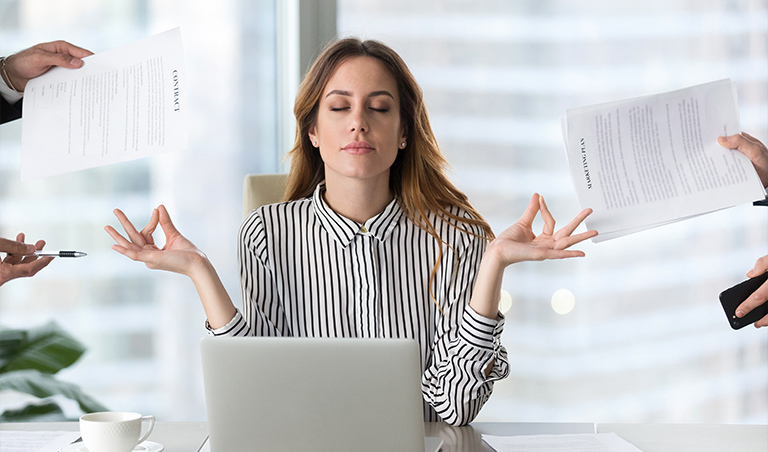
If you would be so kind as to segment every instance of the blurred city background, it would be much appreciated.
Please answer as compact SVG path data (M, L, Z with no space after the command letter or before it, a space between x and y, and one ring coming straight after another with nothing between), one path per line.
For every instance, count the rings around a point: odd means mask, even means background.
M518 219L533 192L543 193L555 217L564 224L580 210L568 172L559 120L568 108L655 93L729 77L737 84L742 129L768 143L768 0L651 0L640 2L601 0L432 1L390 0L287 1L273 0L0 0L0 56L46 41L64 39L98 53L180 25L184 42L190 115L190 147L187 151L22 183L19 179L21 120L0 126L0 236L10 238L25 231L28 243L44 237L48 248L86 250L87 259L57 260L33 279L11 281L0 289L0 326L26 328L54 320L88 347L87 355L59 378L76 383L110 409L151 413L164 420L204 420L205 414L199 351L205 317L191 282L180 275L151 271L111 250L105 224L119 226L111 211L118 206L141 228L157 204L165 203L179 230L209 255L234 301L240 302L235 238L241 218L243 175L287 171L284 155L290 145L292 97L298 77L295 41L310 41L319 27L296 26L297 9L335 26L337 35L383 40L401 54L423 88L436 136L453 169L453 179L498 232ZM731 331L717 299L719 292L743 280L757 258L768 253L768 208L745 205L602 243L580 245L586 259L517 264L507 270L503 288L511 295L503 339L510 358L512 376L499 383L477 421L524 421L768 423L768 329ZM553 303L554 293L565 293L572 303ZM0 412L13 398L0 392ZM325 42L315 42L308 53L316 53Z

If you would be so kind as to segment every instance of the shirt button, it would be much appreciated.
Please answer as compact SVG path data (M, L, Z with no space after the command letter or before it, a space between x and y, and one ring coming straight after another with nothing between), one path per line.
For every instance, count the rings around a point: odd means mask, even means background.
M367 233L368 231L366 227L365 226L361 226L360 231L363 233Z

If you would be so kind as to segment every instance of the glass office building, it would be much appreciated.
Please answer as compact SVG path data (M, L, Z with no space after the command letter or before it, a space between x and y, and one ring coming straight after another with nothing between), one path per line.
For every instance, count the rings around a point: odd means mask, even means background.
M438 141L452 166L454 180L498 232L518 219L533 192L542 193L559 221L570 219L580 210L570 182L559 121L568 108L654 93L725 78L737 83L742 129L768 142L768 0L619 2L599 0L443 1L362 0L185 2L174 0L106 1L0 0L0 55L46 41L61 38L98 52L181 25L190 90L190 146L188 151L23 183L19 182L21 121L0 126L0 237L26 232L29 242L44 237L51 249L82 249L90 254L85 260L57 260L33 279L14 281L0 287L0 325L24 328L54 319L87 345L88 354L60 378L75 382L112 409L139 411L178 421L205 418L198 348L205 318L192 284L182 276L152 271L113 252L104 224L118 225L111 210L119 206L138 226L146 222L153 207L164 202L179 229L210 256L233 299L239 301L235 237L241 217L241 185L244 174L286 171L283 158L291 139L291 96L302 70L328 38L328 22L338 35L380 39L402 54L423 89ZM757 258L768 253L768 208L745 205L602 243L579 245L588 257L576 260L517 264L507 270L503 289L511 295L503 340L510 357L512 376L497 384L478 421L527 421L768 423L768 334L765 329L730 330L717 300L718 292L744 279ZM572 309L553 309L554 293L569 293Z

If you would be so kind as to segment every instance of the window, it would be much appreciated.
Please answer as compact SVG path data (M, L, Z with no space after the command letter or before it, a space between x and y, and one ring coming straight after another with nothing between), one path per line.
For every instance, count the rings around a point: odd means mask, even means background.
M74 382L110 409L133 410L175 420L202 420L205 416L198 341L205 333L203 311L191 281L180 275L151 271L111 250L112 240L102 229L107 223L121 229L111 211L120 207L141 229L155 206L164 202L179 230L209 255L236 303L240 296L236 257L236 235L242 216L242 182L245 174L278 172L281 156L277 149L276 78L276 1L241 2L230 0L191 3L177 0L93 0L86 3L39 0L0 1L0 54L6 55L41 42L64 39L98 53L180 25L185 51L190 111L190 147L186 151L23 183L19 182L21 121L0 125L0 237L13 237L22 230L31 242L44 237L50 249L76 249L88 252L88 257L76 260L58 259L31 280L14 280L0 288L0 325L25 328L54 319L89 348L79 363L61 373L61 379Z
M460 2L456 1L342 0L338 1L338 34L383 40L400 53L422 86L437 138L455 173L454 180L498 232L518 219L533 192L543 193L555 217L565 225L579 210L568 172L559 120L568 108L676 89L723 78L732 78L738 85L743 130L768 141L768 1L700 1L686 0L633 2L545 0ZM607 242L579 246L587 255L586 259L513 265L505 275L504 288L512 297L502 341L508 350L513 375L496 385L493 395L480 414L478 421L567 421L761 423L768 423L768 337L765 330L730 331L717 299L719 292L743 279L758 257L768 253L768 209L742 206ZM563 288L576 299L572 310L564 315L554 311L551 298Z
M150 271L114 252L103 225L118 225L110 211L119 206L139 227L147 222L152 208L163 202L180 230L209 255L235 303L240 297L236 258L236 232L240 222L243 175L284 170L282 158L292 135L288 123L297 79L276 76L284 65L300 71L318 46L306 43L308 33L316 34L315 43L324 41L325 14L335 14L338 34L380 39L398 50L423 88L437 138L454 170L454 180L498 232L516 220L535 191L543 194L561 224L579 212L566 163L558 119L568 108L669 90L728 77L737 82L743 129L768 142L768 0L654 0L635 2L545 0L479 1L330 0L301 2L303 20L318 16L320 24L283 29L298 33L299 43L277 40L282 14L295 14L296 0L186 2L179 0L90 0L86 2L43 0L4 0L0 2L0 54L5 55L45 40L64 39L97 52L181 25L190 94L190 149L182 152L24 183L19 182L21 121L0 125L0 236L12 237L22 230L30 241L45 238L50 249L80 249L90 254L85 260L57 260L33 279L15 281L0 287L0 325L26 328L54 318L89 348L83 360L61 377L77 384L111 409L134 410L173 420L205 419L198 341L203 335L204 314L192 284L183 276ZM728 327L717 300L717 293L741 280L757 258L768 252L768 208L743 206L599 244L582 244L586 259L518 264L507 271L503 288L511 295L503 341L510 355L512 376L499 383L478 421L560 421L768 423L768 331L749 328L735 332ZM572 309L555 313L550 298L564 288L576 299ZM290 58L298 46L301 58Z

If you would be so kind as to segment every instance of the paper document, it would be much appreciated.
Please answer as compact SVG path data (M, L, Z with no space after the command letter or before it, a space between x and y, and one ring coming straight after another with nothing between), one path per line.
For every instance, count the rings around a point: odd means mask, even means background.
M74 70L55 67L41 76L29 81L25 90L22 111L21 177L23 181L185 149L188 143L184 61L180 30L177 28L125 46L93 55L84 59L83 67Z
M568 434L546 435L500 436L482 435L483 440L497 452L643 452L614 433L602 433L600 434Z
M600 234L592 240L598 242L741 204L750 203L765 197L765 191L754 168L748 158L739 152L724 148L717 141L717 137L740 133L738 108L735 89L731 80L723 80L665 93L568 110L562 121L570 172L581 208L592 208L594 212L585 222L588 228L597 230Z
M77 440L80 436L79 431L20 431L0 430L0 452L55 452Z

